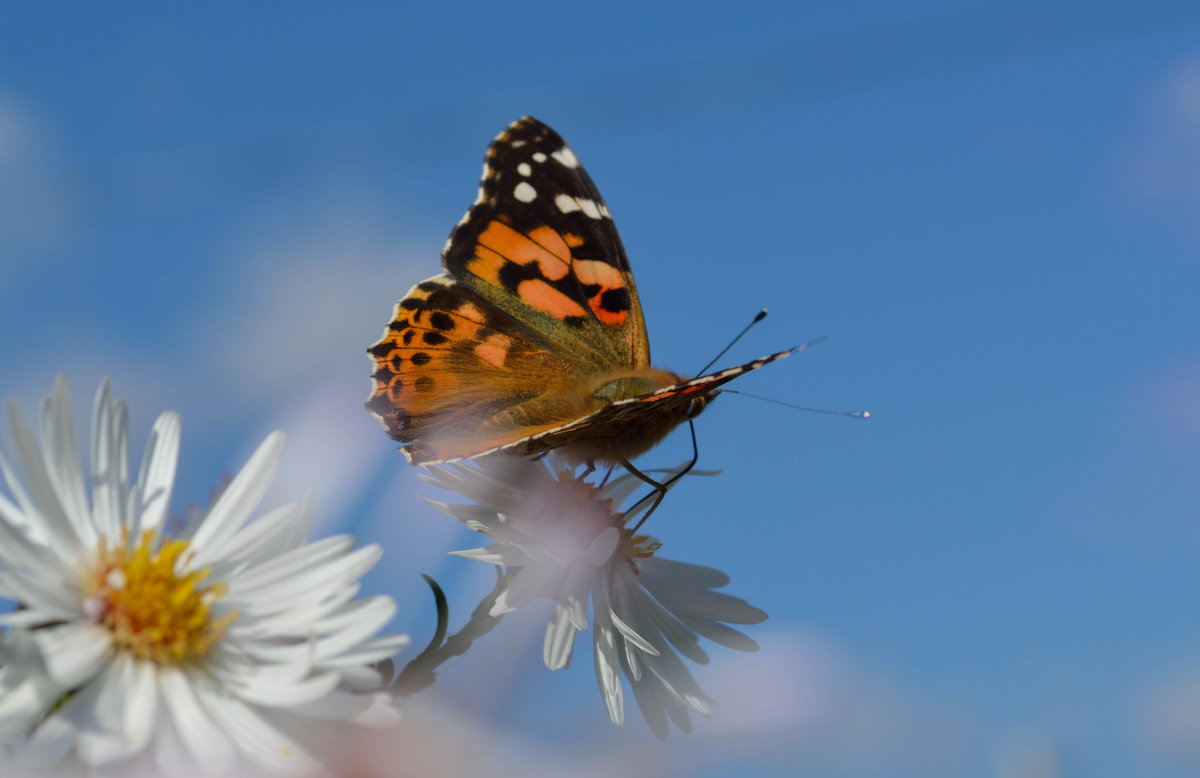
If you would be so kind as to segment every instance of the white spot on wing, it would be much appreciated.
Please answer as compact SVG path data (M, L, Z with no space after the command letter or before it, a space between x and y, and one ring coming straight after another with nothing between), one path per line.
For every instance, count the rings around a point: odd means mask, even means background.
M602 206L598 206L596 202L590 199L581 197L577 198L564 194L559 194L554 201L556 205L563 214L578 211L593 219L602 219ZM605 214L607 209L604 209Z
M564 146L552 154L554 158L566 167L571 168L575 168L579 166L579 161L569 146Z
M532 170L531 166L527 163L520 163L517 168L518 172L521 176L527 177L531 175Z
M516 140L511 143L511 148L518 148L522 147L526 145L526 141L522 140Z
M546 162L547 158L546 154L540 152L536 152L532 155L532 159L536 162L541 163Z
M513 195L518 201L526 203L531 202L537 197L537 193L534 187L527 182L522 181L513 189Z
M601 219L601 214L599 208L595 202L587 198L576 198L581 210L589 217L593 219Z

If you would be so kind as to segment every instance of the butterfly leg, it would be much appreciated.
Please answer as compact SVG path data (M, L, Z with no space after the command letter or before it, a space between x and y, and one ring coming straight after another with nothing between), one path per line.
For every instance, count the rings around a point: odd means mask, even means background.
M656 499L630 532L635 532L649 517L657 508L667 493L667 486L659 482L637 469L627 459L623 459L619 462L627 471L652 487L655 491L637 503L625 513L630 513L652 496Z
M632 533L637 531L657 508L664 498L669 488L677 481L694 468L698 461L698 446L693 421L689 421L693 450L693 455L690 461L679 471L663 482L659 482L637 469L627 460L621 460L620 464L632 474L652 487L656 490L633 505L625 514L629 515L648 499L654 496L654 501L646 512L630 531Z

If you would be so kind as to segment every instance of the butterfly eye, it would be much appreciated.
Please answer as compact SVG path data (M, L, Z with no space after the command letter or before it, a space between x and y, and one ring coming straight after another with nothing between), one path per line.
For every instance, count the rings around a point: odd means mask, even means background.
M693 399L687 411L686 417L688 420L693 419L698 416L711 401L715 399L718 392L714 391L707 394L701 394Z

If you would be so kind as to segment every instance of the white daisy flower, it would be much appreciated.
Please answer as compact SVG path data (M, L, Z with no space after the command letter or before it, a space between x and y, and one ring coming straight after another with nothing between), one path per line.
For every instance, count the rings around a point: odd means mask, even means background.
M628 512L619 507L644 482L629 474L598 487L554 455L538 461L505 456L429 468L428 482L471 499L475 504L430 503L493 541L489 546L453 553L506 568L506 578L491 610L493 616L512 611L541 596L555 600L554 612L545 634L543 659L551 670L569 666L576 633L589 627L587 604L590 596L594 621L593 652L598 685L611 720L618 725L625 720L621 674L628 678L638 705L655 735L666 737L669 717L681 731L691 731L690 711L709 716L711 700L704 695L679 655L704 665L709 658L699 644L700 636L741 651L757 651L754 641L726 625L763 622L767 614L739 599L714 590L730 582L719 570L657 557L661 543L647 535L634 535L631 529L650 503L645 499Z
M375 544L354 550L354 538L343 535L305 544L310 508L308 502L283 505L250 520L272 479L283 451L283 434L270 434L209 508L172 529L167 515L177 463L181 421L173 411L162 414L154 424L136 480L130 478L127 410L103 381L95 398L88 479L77 449L66 382L60 377L41 407L41 447L14 403L7 405L12 445L23 481L0 450L0 470L12 498L0 494L0 596L17 604L0 618L7 631L0 680L0 740L26 766L73 764L94 769L148 761L165 774L224 772L241 763L284 773L317 772L321 766L309 751L306 724L318 719L382 723L396 716L383 695L354 692L379 680L366 665L395 653L409 641L406 636L373 636L391 619L395 605L389 596L356 599L361 577L381 556Z

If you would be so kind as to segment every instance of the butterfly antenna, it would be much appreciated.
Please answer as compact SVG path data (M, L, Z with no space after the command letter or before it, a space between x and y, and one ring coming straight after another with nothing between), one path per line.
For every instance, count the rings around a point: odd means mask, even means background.
M753 320L740 331L730 342L727 346L723 349L703 368L695 375L703 375L743 336L755 325L764 319L769 312L764 308L755 316Z
M737 394L799 410L810 412L841 416L853 418L866 419L871 417L870 412L864 410L848 411L821 409L803 406L739 390L725 389L720 389L719 392Z

